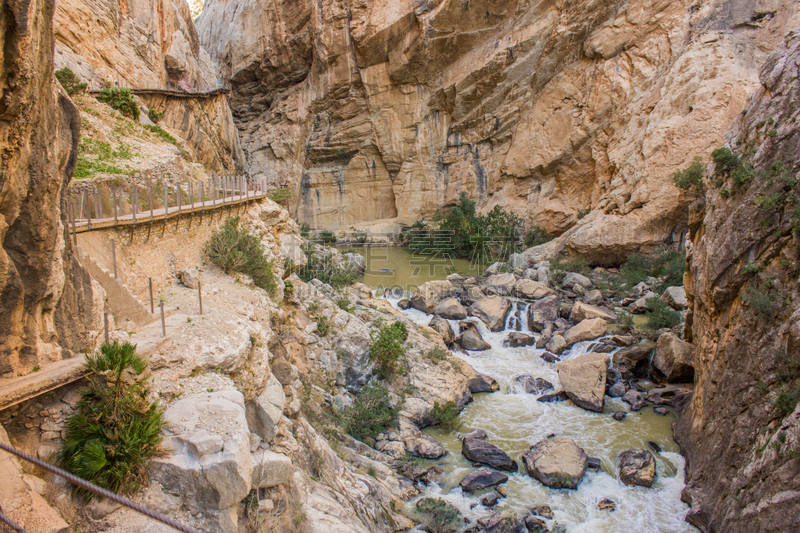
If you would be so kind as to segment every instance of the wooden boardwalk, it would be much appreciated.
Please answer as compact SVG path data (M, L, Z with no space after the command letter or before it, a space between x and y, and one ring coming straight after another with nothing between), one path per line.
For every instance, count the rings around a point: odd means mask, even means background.
M202 201L184 205L153 209L133 214L120 215L113 217L76 219L70 222L72 232L77 233L99 230L112 227L133 225L166 220L179 215L192 214L209 212L219 209L245 204L249 202L260 200L268 197L268 193L261 191L249 191L251 192L237 194L219 199Z

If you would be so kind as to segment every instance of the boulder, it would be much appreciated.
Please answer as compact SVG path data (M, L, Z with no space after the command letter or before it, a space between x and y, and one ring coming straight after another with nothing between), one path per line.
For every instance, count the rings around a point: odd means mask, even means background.
M438 303L442 300L450 297L454 295L455 289L451 282L444 280L427 281L417 288L410 299L411 306L427 314L432 313Z
M343 257L346 261L346 266L352 271L359 275L363 274L366 270L366 259L358 253L352 252L343 254Z
M521 533L526 530L524 520L511 511L502 511L487 517L482 517L477 520L478 525L483 533Z
M478 374L469 380L467 386L471 394L480 393L491 393L499 390L499 384L492 378L483 374Z
M541 266L537 268L537 281L542 284L546 286L550 286L550 272L548 266Z
M250 433L245 412L244 396L238 391L230 390L189 395L175 402L163 415L165 425L163 446L165 454L152 460L152 476L169 492L180 496L186 505L210 519L219 520L212 529L226 533L237 533L235 508L250 490L252 481L253 463L250 451Z
M612 499L608 498L603 498L598 504L598 510L606 510L610 512L615 511L616 507L615 503Z
M515 377L513 388L522 392L529 394L541 394L554 389L553 384L542 378L534 378L527 374L526 374Z
M560 391L554 393L543 395L538 398L537 397L537 401L545 403L550 403L563 401L567 401L569 398L565 391Z
M253 469L251 478L252 488L270 488L285 483L289 478L293 471L291 459L285 455L268 450L259 450L252 455L253 463Z
M489 276L494 275L500 272L500 269L504 267L504 263L498 261L489 266L484 272L484 276Z
M530 510L531 515L539 516L543 517L547 519L554 519L554 514L550 506L546 504L538 504L531 507Z
M613 354L612 359L613 365L624 379L633 379L639 377L645 377L649 366L650 357L652 350L652 343L639 343L619 350Z
M397 304L398 308L402 310L406 310L412 307L409 299L402 298L404 299L399 300Z
M619 468L619 479L627 485L637 485L647 487L651 487L656 474L656 462L654 457L650 451L643 449L632 449L621 453L618 460Z
M542 359L546 362L551 364L556 363L560 361L559 357L549 352L546 351L540 355L541 359Z
M559 298L555 295L549 295L537 301L528 307L528 325L534 331L540 332L545 328L546 324L554 322L558 318L559 306Z
M490 508L495 506L499 503L500 495L496 492L492 492L485 495L479 500L480 504L486 507Z
M694 347L681 339L673 333L669 332L659 336L656 347L655 356L653 360L653 365L664 378L667 382L678 383L686 383L693 382L694 378Z
M509 261L514 269L523 270L529 268L530 264L529 260L523 255L518 253L514 253L509 255Z
M460 297L463 305L468 306L486 297L485 293L481 287L477 285L472 285L468 286L465 286L463 291Z
M628 311L634 314L644 314L647 309L647 300L657 298L656 294L652 292L647 292L646 294L632 303L628 307Z
M685 310L688 306L688 302L685 290L683 287L672 286L674 287L669 287L665 290L660 299L675 310Z
M530 346L536 344L536 339L532 336L517 332L510 332L504 341L503 344L504 347L517 347Z
M559 334L555 334L545 346L547 351L557 355L564 351L567 347L567 343L564 337Z
M438 332L442 337L445 344L449 345L453 343L455 339L455 334L450 323L446 319L436 316L434 316L429 323L428 326Z
M576 405L591 411L602 412L603 407L609 357L605 354L589 353L581 356L557 363L556 367L562 387L569 397Z
M277 434L277 427L283 416L283 410L285 406L286 400L281 383L276 379L275 375L271 375L263 392L254 402L248 402L246 415L249 428L251 432L256 434L263 440L267 442L271 442Z
M496 446L481 439L469 438L462 439L462 454L471 461L488 465L499 470L516 472L518 467L516 463L506 453Z
M585 289L591 289L594 285L592 281L588 278L578 273L573 273L571 272L566 274L562 282L562 287L571 288L576 285L580 286Z
M488 293L504 296L510 295L511 294L517 280L515 275L510 273L503 273L499 274L495 274L486 279L483 285L485 289Z
M536 516L530 515L524 519L526 530L531 533L543 533L549 531L546 524L546 521L542 518Z
M335 412L340 413L354 407L355 403L353 399L349 396L344 394L338 394L332 397L332 407Z
M467 316L467 310L461 304L458 299L454 297L442 299L435 307L433 313L434 314L445 319L456 320L464 320Z
M462 348L468 351L484 351L490 349L491 347L488 343L484 341L480 334L476 331L472 329L468 329L458 337L457 341Z
M631 389L622 395L622 400L630 405L632 411L639 411L645 404L645 398L643 394L637 390Z
M403 441L407 453L419 457L426 459L437 459L442 457L448 453L444 447L433 437L417 432L413 436L405 437Z
M620 380L612 385L608 390L608 395L613 398L622 397L629 389L628 383L624 380Z
M600 318L608 322L615 322L618 318L616 314L606 309L605 309L579 301L576 301L572 308L570 316L570 320L577 323L584 320Z
M550 295L554 295L555 293L551 288L539 282L524 278L519 280L514 284L513 293L520 298L534 300L538 300Z
M457 435L458 440L462 440L471 438L478 439L487 439L487 434L484 430L480 429L474 429L465 433L461 433Z
M464 492L471 492L498 485L505 482L509 479L507 475L497 470L491 468L483 467L466 474L466 475L459 484Z
M538 281L538 273L537 269L529 268L524 270L522 274L523 278L535 281Z
M593 290L587 291L583 297L583 302L590 305L598 305L604 301L603 295L600 290L595 289Z
M190 289L196 289L198 281L198 272L194 269L185 269L178 272L178 277L181 283L186 287Z
M604 335L607 329L607 322L601 318L596 318L592 319L587 319L568 329L564 334L564 338L568 348L577 343L588 340L592 340Z
M550 488L565 489L576 489L586 471L588 463L588 457L582 448L578 447L570 437L550 437L535 444L530 450L523 453L521 457L522 462L528 474Z
M505 327L506 318L512 306L510 301L506 298L499 296L490 296L473 303L469 308L469 312L471 316L477 317L483 321L492 332L502 331Z
M627 413L623 411L618 411L614 413L613 413L612 417L617 421L621 421L625 419L627 415Z

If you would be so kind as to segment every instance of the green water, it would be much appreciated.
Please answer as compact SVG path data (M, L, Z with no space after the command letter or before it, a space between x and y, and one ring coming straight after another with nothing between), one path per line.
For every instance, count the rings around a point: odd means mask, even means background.
M376 289L399 287L411 292L418 286L428 281L444 279L448 274L457 273L466 276L477 275L482 273L488 265L472 264L470 260L416 255L407 248L403 247L373 246L363 246L357 247L350 246L341 248L342 252L354 251L365 257L367 270L360 280ZM391 268L392 272L379 272L379 269Z

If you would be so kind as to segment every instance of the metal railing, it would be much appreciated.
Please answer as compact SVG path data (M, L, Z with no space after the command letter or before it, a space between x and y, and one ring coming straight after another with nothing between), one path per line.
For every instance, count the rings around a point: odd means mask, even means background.
M65 479L74 485L108 499L185 533L200 533L195 530L157 512L146 508L132 501L93 484L50 464L33 457L4 443L0 442L1 449ZM2 513L0 508L0 520L16 531L22 533L28 532Z
M182 214L208 211L240 204L268 197L265 180L255 181L244 176L223 177L215 177L205 181L171 184L166 180L141 184L133 183L123 186L100 184L79 183L65 193L65 206L69 228L73 234L101 227L128 225L165 219Z

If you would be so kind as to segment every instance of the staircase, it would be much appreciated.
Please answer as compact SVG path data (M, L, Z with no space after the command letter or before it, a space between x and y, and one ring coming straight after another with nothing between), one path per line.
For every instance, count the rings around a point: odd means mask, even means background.
M83 251L80 246L75 246L76 252L79 262L89 273L106 291L108 308L118 324L123 324L125 320L129 320L138 326L143 326L154 321L155 317L149 311L146 306L134 297L125 285L96 263L89 254Z

